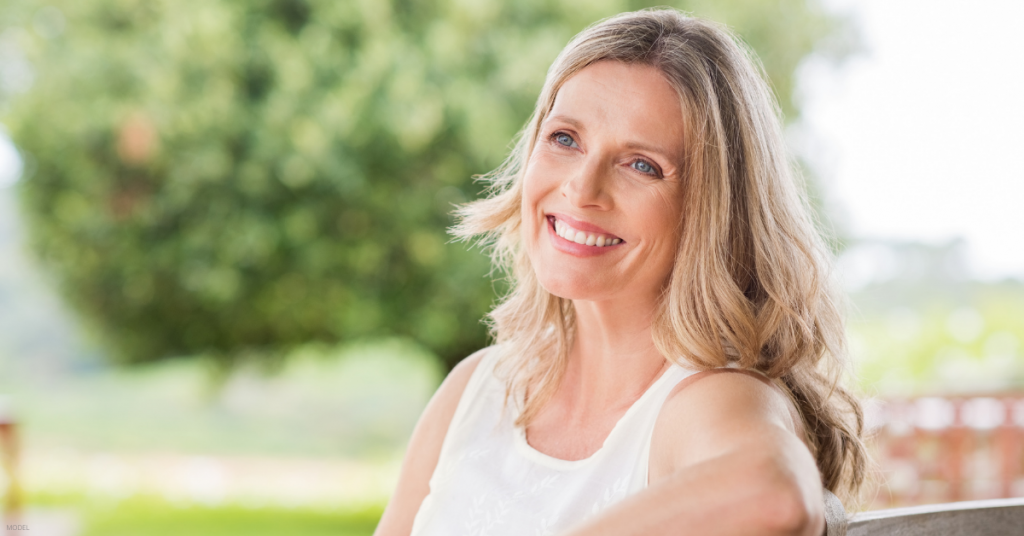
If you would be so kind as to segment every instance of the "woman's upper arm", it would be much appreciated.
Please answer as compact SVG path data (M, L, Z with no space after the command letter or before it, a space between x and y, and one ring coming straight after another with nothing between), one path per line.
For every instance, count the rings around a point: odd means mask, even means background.
M705 490L737 498L759 490L772 501L755 501L770 506L764 513L766 523L784 525L788 523L810 525L812 533L823 520L823 502L820 478L815 461L802 439L801 422L795 421L792 405L783 394L768 384L743 374L727 373L711 375L673 393L662 408L652 439L649 478L649 485L696 466L715 467L722 472L722 488ZM736 481L735 476L746 483L743 492L723 483ZM747 504L746 508L757 509L758 504Z
M719 456L735 449L741 449L750 443L759 443L766 429L781 430L797 437L799 422L795 422L789 401L773 387L739 371L727 371L731 373L712 374L675 390L667 399L659 415L652 440L651 482L667 472Z
M455 367L440 386L426 407L412 434L403 462L397 486L375 531L375 536L407 536L411 532L413 521L420 505L429 492L429 481L438 462L443 441L462 395L473 373L486 352L486 348L466 358Z

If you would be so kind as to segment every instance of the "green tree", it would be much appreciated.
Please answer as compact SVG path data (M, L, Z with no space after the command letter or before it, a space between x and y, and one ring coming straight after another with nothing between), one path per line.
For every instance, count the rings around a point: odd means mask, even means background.
M1 117L34 171L19 186L32 246L66 297L119 361L136 362L207 352L229 359L243 351L273 351L310 340L335 341L385 335L411 336L451 364L487 342L481 319L496 296L482 252L446 241L451 206L480 194L470 177L497 166L531 110L548 65L572 35L596 19L649 5L643 2L544 0L250 0L57 0L46 3L13 0L6 9L0 32L33 66L32 89L9 96ZM797 114L791 100L793 73L802 57L828 44L839 25L814 3L803 0L691 0L675 5L732 25L760 55L789 118Z

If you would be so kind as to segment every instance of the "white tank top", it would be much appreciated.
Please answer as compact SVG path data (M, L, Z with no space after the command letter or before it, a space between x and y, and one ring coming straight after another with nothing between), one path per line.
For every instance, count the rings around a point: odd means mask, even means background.
M537 451L527 443L524 430L515 426L515 405L511 403L504 411L506 383L495 371L496 352L489 352L481 360L465 388L443 442L438 463L429 483L430 492L421 505L414 520L411 536L539 536L558 533L634 493L646 487L652 431L664 401L678 382L696 372L674 364L662 374L617 422L599 450L585 460L569 461L555 458Z

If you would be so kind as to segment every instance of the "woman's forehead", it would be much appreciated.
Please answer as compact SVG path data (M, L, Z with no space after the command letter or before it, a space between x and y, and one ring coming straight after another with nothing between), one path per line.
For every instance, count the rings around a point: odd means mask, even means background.
M585 134L589 131L600 131L607 134L613 134L625 144L652 148L671 156L682 155L685 128L681 103L677 92L658 69L648 65L630 64L614 61L603 61L588 66L565 81L557 93L552 107L543 123L563 122Z

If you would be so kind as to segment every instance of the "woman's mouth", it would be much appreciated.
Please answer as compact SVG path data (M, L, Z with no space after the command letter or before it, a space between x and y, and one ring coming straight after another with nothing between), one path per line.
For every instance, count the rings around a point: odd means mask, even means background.
M577 229L564 221L550 215L547 218L552 225L556 235L566 240L580 245L600 247L608 247L617 245L623 241L621 239L612 235L603 233L589 232Z

